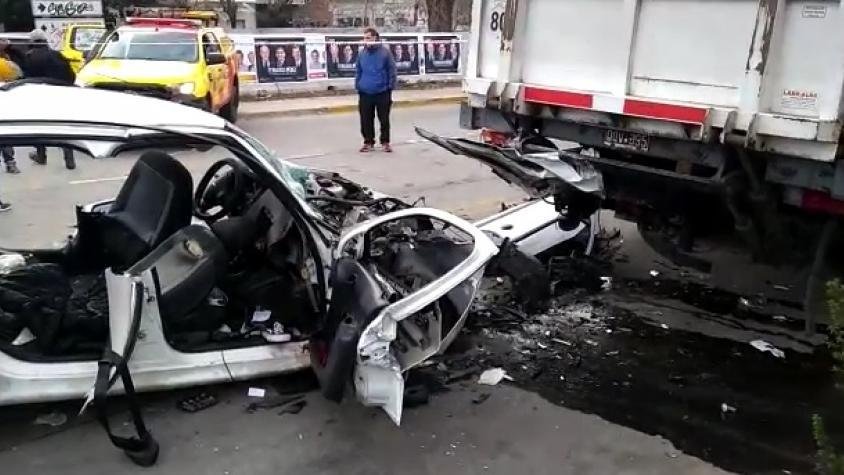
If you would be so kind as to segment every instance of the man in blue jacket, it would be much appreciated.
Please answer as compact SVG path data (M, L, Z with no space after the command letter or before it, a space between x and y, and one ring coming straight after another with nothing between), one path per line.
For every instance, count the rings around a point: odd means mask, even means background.
M365 48L359 54L356 65L356 78L355 83L356 89L359 93L359 109L361 125L361 132L365 142L359 152L365 153L371 151L375 143L375 127L374 123L376 111L381 128L380 142L385 152L392 152L390 144L390 122L389 117L392 100L392 91L395 87L397 75L395 62L389 51L381 44L378 32L372 28L367 28L364 33Z

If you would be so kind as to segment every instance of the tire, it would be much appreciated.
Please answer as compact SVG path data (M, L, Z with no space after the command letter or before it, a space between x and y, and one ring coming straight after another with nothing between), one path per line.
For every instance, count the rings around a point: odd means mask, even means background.
M222 107L220 111L220 116L232 123L236 122L238 117L239 101L239 87L236 82L234 88L234 93L228 104Z

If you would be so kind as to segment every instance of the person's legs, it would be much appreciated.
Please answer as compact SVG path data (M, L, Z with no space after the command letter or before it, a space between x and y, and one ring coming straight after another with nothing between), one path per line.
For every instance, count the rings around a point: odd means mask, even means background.
M0 198L0 212L2 212L9 211L11 208L11 204L8 203L1 200Z
M63 148L62 150L64 158L66 169L72 170L76 168L76 165L74 156L73 149L69 148Z
M20 173L15 161L14 150L12 147L0 147L0 155L1 155L6 168L7 173L16 174Z
M385 151L391 151L390 144L390 114L392 101L390 92L388 91L378 95L376 105L378 118L380 125L380 142L384 147Z
M42 165L46 164L47 157L46 156L46 147L42 146L36 146L34 152L30 153L29 158L36 163Z
M375 129L374 125L376 104L374 100L375 96L361 93L359 95L359 109L361 128L361 132L364 142L364 147L360 151L367 151L375 142L374 138L375 134Z

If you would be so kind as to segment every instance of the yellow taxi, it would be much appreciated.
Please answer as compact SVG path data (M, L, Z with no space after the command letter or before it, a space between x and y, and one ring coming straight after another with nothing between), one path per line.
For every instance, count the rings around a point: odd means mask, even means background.
M124 25L109 34L95 48L88 61L77 74L76 85L129 92L157 97L199 107L222 116L232 122L236 121L239 102L239 88L234 44L222 29L205 27L197 20L165 18L129 18Z

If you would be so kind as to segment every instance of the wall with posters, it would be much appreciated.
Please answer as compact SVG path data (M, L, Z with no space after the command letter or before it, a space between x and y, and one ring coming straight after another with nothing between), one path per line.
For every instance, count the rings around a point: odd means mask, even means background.
M355 78L357 58L364 46L362 36L355 34L321 34L303 33L288 34L257 34L232 33L231 37L235 45L239 63L239 77L241 84L255 84L262 85L275 84L313 82ZM447 34L385 33L381 35L383 45L390 51L396 62L398 76L409 78L431 76L432 80L439 76L453 76L463 73L463 59L462 54L467 36L459 34Z

